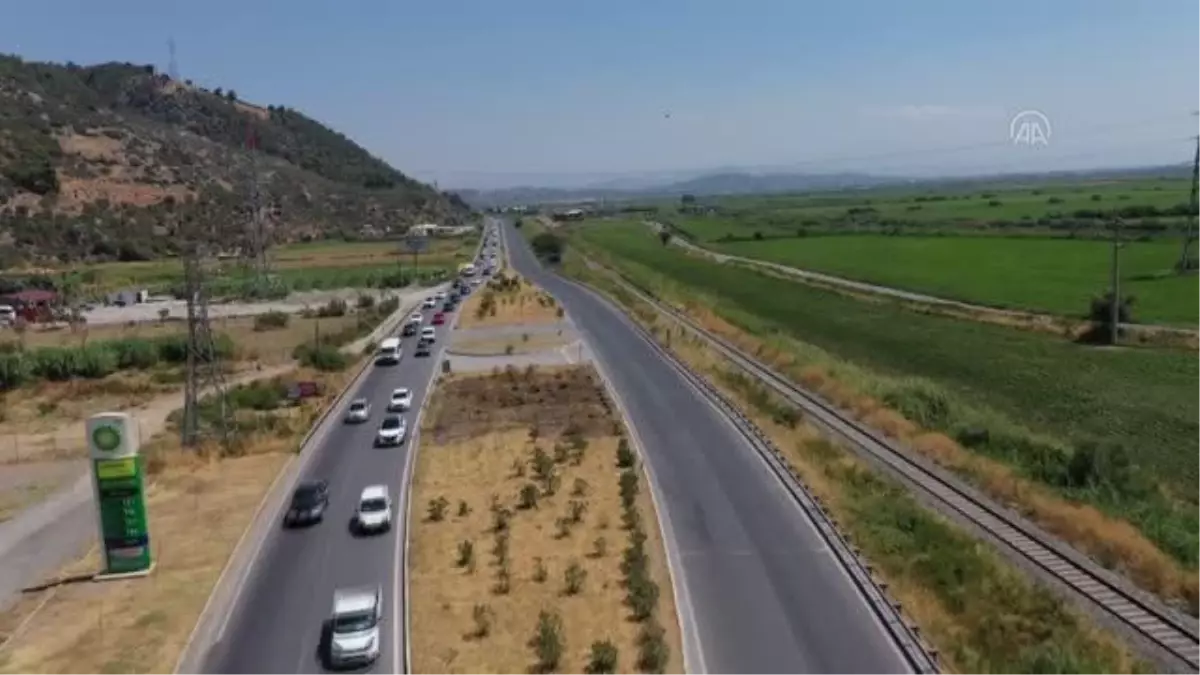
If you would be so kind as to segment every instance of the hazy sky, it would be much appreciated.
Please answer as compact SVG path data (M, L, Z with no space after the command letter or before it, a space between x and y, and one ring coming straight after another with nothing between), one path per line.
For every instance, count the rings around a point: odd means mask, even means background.
M808 171L866 170L920 174L1089 167L1187 160L1200 90L1200 11L1196 0L733 0L472 0L214 0L181 2L126 0L6 0L0 28L0 49L31 59L90 63L112 60L168 66L168 38L175 38L180 75L207 86L233 88L245 100L293 106L345 133L407 173L448 186L576 182L621 173L732 166L785 166ZM1043 112L1051 125L1047 146L1014 145L1009 140L1012 115L1029 109Z

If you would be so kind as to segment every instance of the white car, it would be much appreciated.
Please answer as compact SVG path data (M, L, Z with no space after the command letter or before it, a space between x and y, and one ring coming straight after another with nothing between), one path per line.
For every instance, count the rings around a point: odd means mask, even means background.
M433 326L429 326L422 329L420 339L429 343L436 342L436 330Z
M345 419L346 423L359 423L367 421L370 416L370 403L365 399L360 398L352 401L348 407Z
M380 446L397 446L403 443L407 435L407 424L405 419L398 415L388 415L383 421L377 434L376 444Z
M420 324L423 322L423 316L421 312L417 311L412 313L407 320L411 323Z
M388 412L403 412L410 409L412 402L412 393L409 388L404 387L393 390L388 405Z
M423 309L432 309L436 307L437 303L436 299L433 297L427 297L422 304Z
M391 514L392 504L385 485L374 485L366 488L362 491L355 516L355 527L359 532L368 533L386 531L391 528L392 520Z
M435 294L434 298L436 302L441 302L445 300L447 294L443 291L440 291Z
M380 624L383 618L383 596L381 586L370 588L338 589L334 594L329 645L329 665L337 668L357 664L369 664L378 659L380 652Z

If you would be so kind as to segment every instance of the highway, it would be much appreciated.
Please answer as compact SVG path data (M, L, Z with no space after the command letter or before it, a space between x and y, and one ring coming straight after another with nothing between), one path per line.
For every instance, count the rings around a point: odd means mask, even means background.
M584 289L542 269L519 231L506 222L502 230L513 268L555 296L582 333L620 397L658 485L661 511L669 546L675 545L679 567L672 572L685 591L679 605L685 623L694 622L689 667L693 671L780 673L809 672L910 672L910 667L815 529L732 425L707 400L654 352L624 314Z
M330 616L335 588L381 584L385 598L379 659L370 668L356 672L403 672L404 664L401 548L404 542L404 486L402 477L417 428L417 412L428 395L435 368L449 339L450 316L429 357L414 357L416 338L404 338L402 362L393 366L369 366L370 370L332 416L332 430L321 441L300 479L326 479L330 486L330 503L323 522L307 528L273 528L263 543L217 641L204 659L203 673L308 673L324 671L320 652L323 624ZM393 502L393 526L390 532L364 538L352 535L349 528L362 487L379 483L388 484ZM392 390L403 385L413 389L412 410L406 414L410 438L399 448L375 448L373 442ZM365 397L372 403L371 419L363 424L343 424L344 410L354 398ZM427 326L434 310L424 311Z

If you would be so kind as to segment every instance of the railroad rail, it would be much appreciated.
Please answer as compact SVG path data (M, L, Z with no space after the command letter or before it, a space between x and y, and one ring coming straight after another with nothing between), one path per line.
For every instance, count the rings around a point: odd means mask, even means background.
M749 355L728 340L700 326L676 308L667 305L614 270L605 268L624 289L700 338L735 365L765 385L831 433L843 439L867 459L883 467L948 514L970 523L992 539L1093 605L1105 615L1173 659L1188 672L1200 671L1200 640L1195 619L1172 610L1064 544L1056 541L1027 521L1004 512L991 501L940 470L921 461L817 395L797 386L788 378ZM680 360L651 338L655 345L677 364Z

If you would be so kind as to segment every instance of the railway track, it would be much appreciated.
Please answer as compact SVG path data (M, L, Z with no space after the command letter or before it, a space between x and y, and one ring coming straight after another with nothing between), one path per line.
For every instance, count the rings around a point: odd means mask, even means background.
M1054 540L1023 519L1009 514L984 497L937 468L892 445L890 441L820 397L795 385L791 380L746 353L726 339L707 330L676 309L665 304L611 270L606 270L629 292L709 344L713 349L833 434L846 441L865 458L885 468L945 512L973 525L987 536L1085 600L1165 657L1170 657L1183 672L1200 672L1200 640L1195 619L1173 610L1062 543ZM680 361L655 342L676 364ZM704 379L706 390L715 391ZM688 370L689 379L699 378Z

